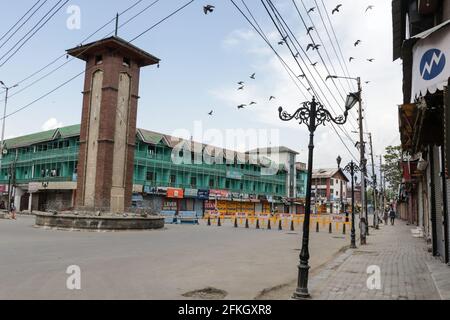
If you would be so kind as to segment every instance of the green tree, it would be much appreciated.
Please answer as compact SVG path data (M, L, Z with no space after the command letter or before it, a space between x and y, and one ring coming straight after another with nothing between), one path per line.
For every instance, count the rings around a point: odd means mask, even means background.
M401 146L388 146L386 149L386 154L384 155L385 163L383 166L384 176L386 180L387 187L392 193L396 194L401 183L402 179L402 170L401 166L402 156L402 151Z

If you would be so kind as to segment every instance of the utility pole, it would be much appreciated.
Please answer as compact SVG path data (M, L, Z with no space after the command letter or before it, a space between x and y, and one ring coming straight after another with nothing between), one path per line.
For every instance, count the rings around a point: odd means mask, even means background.
M384 196L385 188L384 189L383 174L382 155L380 155L380 190L381 188L380 195L380 202L382 213L384 214L385 203L384 198L385 200Z
M377 200L376 202L377 196L377 189L376 191L377 183L377 177L375 173L374 156L373 146L372 135L373 134L369 133L369 139L371 151L372 172L373 186L373 205L374 211L373 226L375 229L379 229L378 224L378 218L377 220L378 215L376 211L377 209Z
M6 118L7 106L8 100L9 90L14 88L18 86L18 84L15 85L10 87L6 86L4 82L0 80L0 83L1 87L5 90L4 109L3 117L2 122L2 128L0 146L0 171L1 173L2 165L4 142L5 124Z
M363 237L363 231L367 235L369 235L368 218L368 213L366 207L366 164L367 160L365 158L365 147L364 136L363 117L362 94L361 79L359 76L357 79L358 87L359 101L359 113L360 147L360 163L361 169L361 198L362 204L361 209L361 214L360 218L365 218L365 222L366 230L361 230L361 240Z

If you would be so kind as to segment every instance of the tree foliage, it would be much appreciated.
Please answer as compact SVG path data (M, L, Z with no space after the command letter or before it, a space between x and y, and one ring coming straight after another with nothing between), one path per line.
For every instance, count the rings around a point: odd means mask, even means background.
M391 192L396 193L397 192L402 180L402 168L401 170L402 151L401 146L388 146L386 149L386 154L384 155L385 163L383 166L384 176L386 180L386 187L390 189Z

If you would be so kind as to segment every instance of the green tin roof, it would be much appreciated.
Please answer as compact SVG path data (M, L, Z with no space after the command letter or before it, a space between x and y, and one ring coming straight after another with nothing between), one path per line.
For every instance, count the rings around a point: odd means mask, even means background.
M147 130L143 129L137 129L138 133L138 137L139 135L145 143L151 144L155 145L158 144L164 139L164 135L162 134Z
M80 124L76 124L78 125L74 125L65 127L58 129L57 129L61 135L62 138L64 138L78 136L80 135Z
M46 131L27 135L14 138L5 140L4 144L7 149L22 147L23 147L43 142L50 141L53 139L56 130L48 130L50 131Z

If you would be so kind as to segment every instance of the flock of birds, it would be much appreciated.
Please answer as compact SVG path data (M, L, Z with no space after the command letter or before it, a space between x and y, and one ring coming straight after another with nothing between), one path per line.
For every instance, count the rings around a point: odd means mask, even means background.
M318 51L322 44L310 43L306 46L306 51L312 50L313 51ZM203 10L205 15L214 12L216 6L210 5L204 5ZM258 102L253 101L248 104L241 104L237 106L238 111L248 106L256 105ZM331 11L332 15L339 13L343 5L339 4ZM240 91L244 90L245 86L245 81L240 81L237 83L239 86L237 90ZM286 36L279 41L277 44L281 46L288 42L287 41L288 37ZM309 37L310 33L316 29L312 26L307 28L307 34ZM358 39L354 43L354 47L361 45L362 41ZM307 10L308 15L315 11L316 7L313 7ZM370 5L366 8L365 13L374 8L374 5ZM376 60L373 58L367 58L366 61L371 63ZM250 79L255 80L256 78L256 73L253 73L250 77ZM352 56L348 58L350 63L357 58ZM310 64L314 67L318 66L318 61ZM274 96L270 96L269 101L275 100L277 98ZM214 112L212 109L208 114L209 116L213 116ZM297 77L302 79L307 76L303 74ZM296 59L300 57L298 52L295 56ZM327 80L333 77L329 76L325 79ZM367 81L364 83L369 84L371 81ZM310 91L311 87L306 90Z

